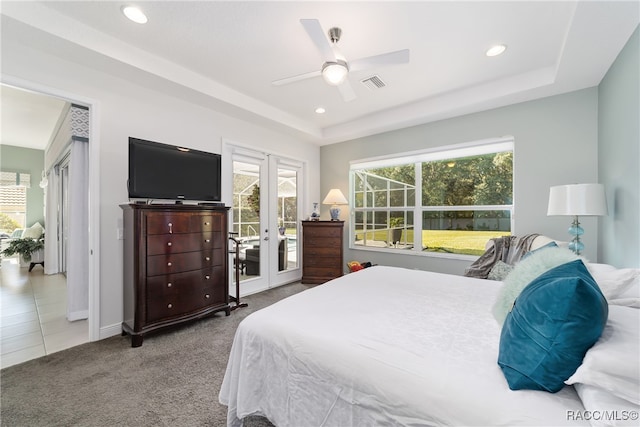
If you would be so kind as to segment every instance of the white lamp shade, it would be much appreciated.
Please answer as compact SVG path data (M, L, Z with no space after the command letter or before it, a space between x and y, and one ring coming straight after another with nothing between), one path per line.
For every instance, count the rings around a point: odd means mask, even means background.
M607 206L603 184L573 184L569 185L551 186L549 194L548 215L585 216L600 216L607 215Z
M331 189L323 201L323 204L332 205L345 205L349 203L343 194L339 189Z
M337 63L331 63L327 62L324 66L322 70L322 75L326 82L331 85L340 85L346 78L348 73L348 69L345 64L339 62Z

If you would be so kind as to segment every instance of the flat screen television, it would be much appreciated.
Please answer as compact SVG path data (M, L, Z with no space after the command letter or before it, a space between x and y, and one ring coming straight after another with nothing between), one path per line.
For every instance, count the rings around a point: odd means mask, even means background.
M130 199L158 199L178 201L188 200L190 201L217 202L221 201L221 155L187 148L170 145L129 137L129 152L128 193Z

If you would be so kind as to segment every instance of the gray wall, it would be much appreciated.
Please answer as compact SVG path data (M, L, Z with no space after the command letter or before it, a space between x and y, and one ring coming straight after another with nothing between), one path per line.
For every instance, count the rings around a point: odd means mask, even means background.
M511 135L515 139L514 160L514 235L536 232L561 240L570 240L566 231L572 219L568 217L546 217L549 186L564 184L598 182L597 87L578 91L395 131L321 147L321 194L325 194L332 188L340 188L347 195L349 161L395 153ZM457 274L461 274L471 261L419 255L407 256L360 250L350 250L345 242L345 261L356 260ZM597 259L598 236L596 218L585 218L580 220L584 228L585 257L593 261ZM344 208L341 217L348 221L350 213ZM322 218L327 218L329 213L322 210Z
M640 199L639 195L640 179L640 28L636 30L607 73L599 86L598 94L599 98L599 152L598 150L600 180L605 186L609 211L609 215L601 219L600 228L600 257L602 261L620 267L640 267Z
M27 191L27 205L26 226L29 227L37 222L46 227L44 220L44 190L39 185L41 178L41 174L44 168L44 150L25 148L8 145L0 145L0 169L10 171L26 173L30 173L31 177L31 186Z

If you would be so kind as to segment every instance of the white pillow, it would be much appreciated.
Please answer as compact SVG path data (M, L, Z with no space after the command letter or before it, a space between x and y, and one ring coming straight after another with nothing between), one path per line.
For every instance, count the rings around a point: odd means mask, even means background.
M28 228L23 231L22 236L23 239L28 238L34 239L38 239L42 236L43 232L43 227L37 222Z
M596 281L602 292L608 301L617 299L630 288L632 284L640 275L640 269L630 268L618 269L611 265L603 264L588 263L587 268Z
M636 308L640 308L640 275L635 277L635 278L627 288L613 299L609 301L609 305L618 305L632 307Z
M638 422L637 415L640 411L640 405L636 405L618 397L598 387L579 383L574 386L587 412L583 415L589 414L589 421L592 427L617 426L637 426Z
M623 306L609 305L609 314L607 323L599 340L586 353L582 363L573 375L564 382L569 385L580 383L598 387L618 397L626 400L636 405L640 405L640 310Z

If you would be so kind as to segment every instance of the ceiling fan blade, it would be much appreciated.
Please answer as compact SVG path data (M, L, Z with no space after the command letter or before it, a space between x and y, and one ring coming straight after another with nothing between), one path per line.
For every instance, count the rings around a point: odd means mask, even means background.
M320 24L317 19L301 19L300 22L304 27L309 36L316 46L321 54L325 62L328 61L335 61L335 57L331 45Z
M348 62L349 70L352 71L358 71L382 66L409 63L410 53L409 49L405 49L388 53L367 57L358 59Z
M318 71L314 71L306 73L299 75L289 77L277 80L272 82L272 85L280 86L295 82L314 77L322 75L319 69Z
M350 80L346 80L341 84L337 86L337 87L344 101L347 102L354 100L356 97L354 90L349 81Z

